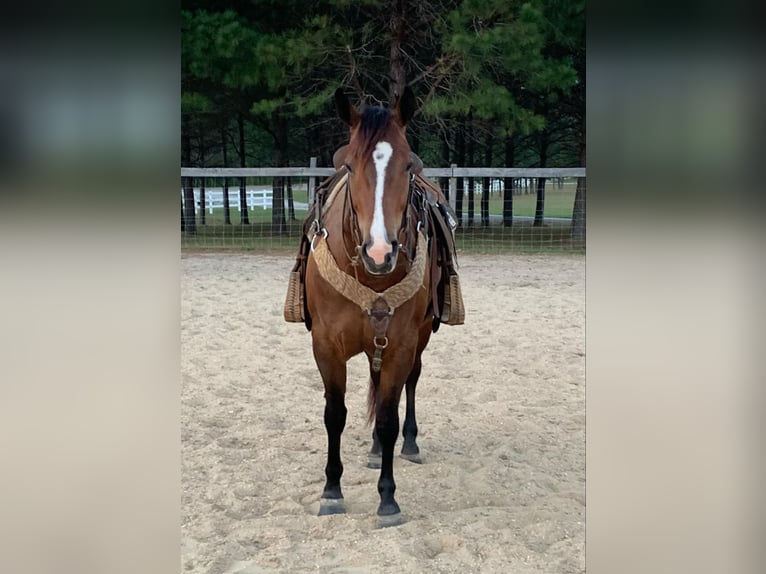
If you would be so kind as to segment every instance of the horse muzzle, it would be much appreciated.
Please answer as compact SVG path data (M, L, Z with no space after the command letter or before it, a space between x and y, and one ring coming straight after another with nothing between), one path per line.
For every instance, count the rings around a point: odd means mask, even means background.
M384 244L382 247L368 242L363 245L361 252L363 264L367 272L371 275L379 276L389 274L394 270L397 261L399 248L398 243L395 239L391 244Z

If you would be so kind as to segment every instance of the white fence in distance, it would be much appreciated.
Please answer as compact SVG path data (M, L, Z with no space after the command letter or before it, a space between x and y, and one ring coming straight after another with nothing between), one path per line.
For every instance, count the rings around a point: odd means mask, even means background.
M272 208L273 200L273 192L271 188L266 189L256 188L246 188L246 203L249 210L251 211L259 207L264 210ZM212 215L214 208L224 208L224 195L223 188L214 188L205 188L205 209ZM241 212L242 208L240 200L240 192L239 187L231 187L228 191L230 209L235 208ZM201 195L199 187L194 187L194 196L195 214L199 214L201 207ZM181 197L183 201L183 189L181 189Z

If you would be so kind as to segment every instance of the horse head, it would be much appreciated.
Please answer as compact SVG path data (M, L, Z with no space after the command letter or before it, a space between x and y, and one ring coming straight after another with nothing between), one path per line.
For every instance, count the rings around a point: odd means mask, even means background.
M412 91L408 86L390 109L379 107L365 107L360 113L352 106L341 88L337 90L335 96L339 116L350 128L350 142L338 150L333 159L336 168L346 167L348 171L349 192L361 240L360 252L362 261L367 272L372 275L385 275L393 271L396 266L399 249L397 238L408 208L408 198L411 173L415 173L422 163L411 151L406 138L405 130L416 109L416 101Z

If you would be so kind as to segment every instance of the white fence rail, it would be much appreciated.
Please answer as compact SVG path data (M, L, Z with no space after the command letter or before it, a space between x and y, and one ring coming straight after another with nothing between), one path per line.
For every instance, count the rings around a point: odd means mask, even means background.
M249 210L253 210L260 207L262 210L271 209L273 202L273 191L270 189L264 189L248 188L246 191L246 204ZM212 215L214 208L224 208L224 193L222 188L206 188L204 209ZM228 189L229 203L229 208L235 208L241 212L242 208L240 200L240 189L232 187ZM196 186L193 191L194 195L195 214L199 214L200 210L202 209L200 189ZM181 189L181 196L183 200L183 189Z

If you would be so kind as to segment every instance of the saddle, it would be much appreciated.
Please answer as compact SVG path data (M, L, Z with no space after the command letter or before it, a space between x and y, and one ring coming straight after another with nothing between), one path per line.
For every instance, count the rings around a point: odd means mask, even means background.
M450 325L464 324L465 311L457 268L457 261L454 238L454 231L457 226L456 217L438 186L423 177L420 169L414 169L411 184L408 210L420 224L426 239L426 248L429 254L429 267L426 271L431 283L431 299L426 316L432 315L432 329L435 333L442 323ZM347 171L343 168L322 182L316 191L315 198L303 223L303 231L295 263L290 274L284 309L284 319L288 322L304 323L310 332L312 324L305 297L305 273L313 235L316 231L314 223L329 206L346 180ZM421 169L422 163L414 165Z

